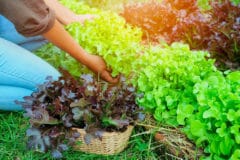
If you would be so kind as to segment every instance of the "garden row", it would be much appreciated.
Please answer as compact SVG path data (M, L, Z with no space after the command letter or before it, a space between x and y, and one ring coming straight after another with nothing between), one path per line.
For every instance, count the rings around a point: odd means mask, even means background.
M163 2L151 1L145 3L126 5L121 15L125 18L127 22L135 26L143 28L144 33L143 38L147 40L154 41L164 40L169 44L179 41L189 44L191 49L206 50L210 52L212 58L217 59L216 64L219 68L224 69L228 68L231 69L238 69L240 66L240 16L240 6L238 5L239 1L235 1L223 0L222 2L218 1L194 0L184 0L180 1L172 0L163 0Z
M230 159L235 160L240 159L240 90L240 71L221 71L213 65L215 61L208 52L195 50L190 49L209 49L210 53L213 51L208 47L214 47L214 53L228 54L235 55L232 63L239 62L239 41L240 43L239 20L235 17L239 10L233 10L234 6L228 2L223 1L223 4L213 4L211 12L216 14L216 12L229 20L222 24L223 20L217 19L213 20L214 14L209 17L212 23L203 18L207 14L202 14L195 4L185 10L182 6L174 6L174 12L165 5L152 2L134 6L136 10L133 14L132 19L138 24L150 27L149 28L143 27L145 37L155 38L161 35L170 45L164 42L153 45L150 43L142 43L142 29L126 24L125 20L115 13L91 8L84 4L75 0L61 0L61 2L78 14L94 14L99 15L94 20L85 22L84 25L77 23L71 24L66 27L69 32L87 52L102 56L105 60L108 66L112 68L114 76L120 73L127 77L127 81L131 83L137 88L137 92L142 96L137 99L138 104L145 108L146 112L151 113L157 121L167 125L182 128L182 130L189 138L195 142L197 146L204 149L204 153L203 157L207 159ZM36 54L43 58L56 67L63 67L76 77L83 73L90 72L61 50L49 44L38 50ZM173 22L163 19L168 16L175 16L184 11L183 20L176 22L173 17ZM150 16L159 17L151 12L153 11L158 15L166 12L162 18L154 19L158 25L154 27L151 23L156 24L152 20ZM224 6L228 6L229 16L216 10ZM137 21L136 14L149 16L147 20ZM223 27L225 29L230 26L231 33L222 32ZM215 28L214 33L212 31L206 32L205 27ZM131 8L126 8L130 10L125 10L124 15L129 15ZM190 45L175 42L180 40L189 43ZM224 53L219 51L218 47L224 47ZM174 26L176 30L166 31ZM191 27L191 33L185 34ZM160 25L162 28L152 29ZM146 6L146 10L140 9ZM210 33L212 36L206 35L206 33ZM231 45L235 43L235 48Z

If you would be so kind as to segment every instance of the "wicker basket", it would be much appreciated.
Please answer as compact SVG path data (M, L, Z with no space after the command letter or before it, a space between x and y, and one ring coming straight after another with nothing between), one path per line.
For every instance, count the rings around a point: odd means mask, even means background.
M86 134L85 130L76 128L73 128L73 130L77 130L80 134L80 137L77 139L82 142L80 145L76 145L74 148L75 150L79 150L84 152L97 154L106 155L111 155L119 153L124 150L128 143L128 141L133 129L133 126L128 126L127 130L123 132L104 132L102 136L102 140L98 139L99 138L92 139L90 144L88 144L84 143L84 137Z

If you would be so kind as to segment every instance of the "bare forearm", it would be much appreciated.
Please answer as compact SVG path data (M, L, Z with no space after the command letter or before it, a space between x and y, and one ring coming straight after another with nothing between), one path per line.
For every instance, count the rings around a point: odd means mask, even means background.
M89 54L84 51L83 49L71 36L64 28L62 24L56 19L52 28L47 32L43 34L43 36L55 45L59 47L61 49L68 53L77 60L81 63L85 65L91 70L95 73L100 75L103 79L111 83L116 83L118 82L118 78L113 78L110 74L109 70L107 68L106 64L102 58L98 56Z
M78 44L64 28L56 19L55 22L53 26L49 31L44 34L43 35L43 36L55 45L62 49L63 50L68 53L77 60L83 64L85 64L86 66L88 59L88 55Z
M75 21L76 21L76 15L70 10L64 6L60 3L59 4L58 0L44 0L44 1L48 6L54 10L58 20L59 20L59 22L65 25L69 24Z

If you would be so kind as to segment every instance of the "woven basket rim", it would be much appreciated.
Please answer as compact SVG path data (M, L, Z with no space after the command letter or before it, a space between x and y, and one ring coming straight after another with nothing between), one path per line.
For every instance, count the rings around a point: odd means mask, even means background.
M83 129L75 128L71 128L74 130L80 133L82 135L77 139L83 142L81 145L77 146L75 146L75 149L78 150L85 152L90 153L105 155L113 155L118 153L122 151L127 147L128 141L134 127L135 126L129 125L125 131L123 132L118 131L113 132L103 131L102 138L100 139L96 138L96 139L91 140L90 144L86 144L84 141L84 136L87 134L85 130Z
M111 132L107 131L103 131L102 137L103 136L111 136L117 134L121 134L129 130L130 129L131 129L135 126L132 125L127 126L127 129L124 131L123 132L119 131L113 131ZM82 128L72 127L72 130L76 130L80 132L86 133L86 131Z

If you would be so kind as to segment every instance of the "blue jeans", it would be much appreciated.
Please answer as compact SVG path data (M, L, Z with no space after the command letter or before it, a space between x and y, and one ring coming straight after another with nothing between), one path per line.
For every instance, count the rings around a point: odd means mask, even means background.
M27 38L19 34L12 23L2 16L0 14L0 110L10 110L8 111L20 110L23 108L14 102L16 99L22 101L24 96L29 96L32 92L36 90L37 85L43 83L46 79L47 76L52 76L55 80L60 76L59 72L49 64L30 52L40 47L47 42L43 37L39 36Z

